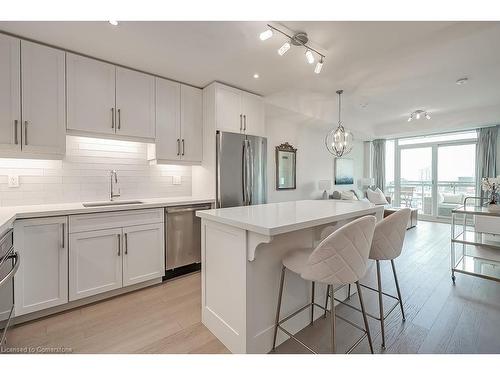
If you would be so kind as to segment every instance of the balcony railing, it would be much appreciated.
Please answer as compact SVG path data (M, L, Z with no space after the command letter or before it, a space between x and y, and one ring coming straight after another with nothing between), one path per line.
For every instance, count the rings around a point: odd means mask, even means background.
M437 211L434 215L447 217L451 215L451 210L463 204L463 200L468 196L475 196L476 185L474 181L439 181L437 184L438 193L441 193L437 200ZM402 206L417 208L420 213L433 216L432 181L428 180L418 181L406 181L401 181L400 188L399 204ZM390 196L393 202L397 202L395 195L395 186L393 181L386 186L386 195Z

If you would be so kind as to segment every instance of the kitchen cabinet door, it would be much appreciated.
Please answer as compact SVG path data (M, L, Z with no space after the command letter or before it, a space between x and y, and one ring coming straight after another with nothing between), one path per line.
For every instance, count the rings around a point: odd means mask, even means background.
M264 104L262 98L256 95L248 93L242 92L242 112L244 116L243 121L244 130L246 134L254 135L259 136L265 136L265 123Z
M115 108L115 66L113 65L89 58L69 53L66 54L67 77L67 129L98 134L115 134L114 124Z
M15 312L16 316L60 305L68 302L68 261L67 216L59 217L21 220L16 220L14 227L14 246L20 255L20 266L14 278L15 300Z
M216 88L216 129L218 130L236 133L242 132L242 121L241 98L240 90L218 85Z
M150 224L128 227L123 228L124 240L123 275L123 286L127 286L161 277L165 274L164 259L164 227L163 223Z
M20 136L21 112L20 81L20 40L16 38L0 34L0 150L5 151L20 151Z
M192 162L201 162L202 160L203 135L202 110L202 90L185 85L181 85L181 131L182 149L181 156L182 160Z
M116 67L116 109L117 113L116 134L127 136L155 139L155 77L150 75L124 68Z
M165 160L180 160L180 143L181 133L180 129L181 87L179 83L159 78L156 78L156 159Z
M65 151L65 136L66 132L65 119L65 55L63 51L26 41L21 41L21 66L22 88L22 151L41 154L52 154L63 155Z
M70 238L69 267L69 300L72 301L87 297L112 290L122 287L122 257L123 253L122 234L122 228L76 233L71 233Z

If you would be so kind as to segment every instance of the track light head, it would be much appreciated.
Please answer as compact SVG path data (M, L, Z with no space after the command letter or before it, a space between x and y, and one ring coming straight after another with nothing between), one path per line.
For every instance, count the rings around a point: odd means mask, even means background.
M314 57L313 53L309 50L306 50L305 54L307 61L309 64L313 64L315 60Z
M281 56L283 56L290 48L291 47L290 42L286 41L278 50L278 54Z
M321 57L319 61L320 62L317 62L314 72L317 74L319 74L321 72L323 64L323 57Z
M273 36L273 32L272 29L267 29L267 30L261 33L259 37L261 41L264 41L272 37Z

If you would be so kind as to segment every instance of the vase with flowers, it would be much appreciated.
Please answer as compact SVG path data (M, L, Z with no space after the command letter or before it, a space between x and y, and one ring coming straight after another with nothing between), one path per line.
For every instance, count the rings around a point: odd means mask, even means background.
M481 183L482 190L488 194L488 202L487 206L489 211L494 212L500 212L500 175L495 178L489 177L482 178Z

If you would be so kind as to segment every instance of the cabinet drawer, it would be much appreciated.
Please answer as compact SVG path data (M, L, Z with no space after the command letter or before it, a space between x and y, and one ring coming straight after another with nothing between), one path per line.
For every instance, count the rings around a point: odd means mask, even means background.
M164 212L163 208L131 210L76 215L71 215L69 221L69 227L70 233L75 233L96 230L109 229L135 225L158 223L162 223L164 220Z

